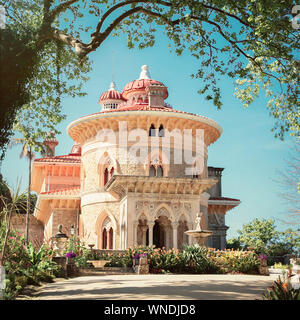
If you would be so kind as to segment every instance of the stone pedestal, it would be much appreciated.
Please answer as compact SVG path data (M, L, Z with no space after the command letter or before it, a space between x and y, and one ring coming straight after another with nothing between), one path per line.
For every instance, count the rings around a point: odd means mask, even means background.
M60 257L53 257L52 260L53 261L59 265L61 266L61 276L64 277L72 277L77 276L79 271L75 264L74 258L69 258L58 256Z
M73 264L66 264L66 276L69 277L74 277L78 275L79 273L79 271L75 264L71 263Z
M143 265L137 265L133 267L135 273L140 274L149 274L149 265L147 264Z
M259 268L259 273L260 275L264 275L269 276L269 271L268 266L266 266L260 265Z
M138 259L133 259L133 269L135 273L140 274L149 274L149 266L147 256L143 256L143 255Z
M52 260L53 261L56 263L61 266L61 275L62 277L66 277L66 257L56 256L58 257L53 257Z

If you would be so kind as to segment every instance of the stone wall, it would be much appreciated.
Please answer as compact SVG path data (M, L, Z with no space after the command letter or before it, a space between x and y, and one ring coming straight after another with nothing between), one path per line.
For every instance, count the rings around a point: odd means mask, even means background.
M51 221L52 235L55 235L58 231L58 226L61 225L63 226L62 232L64 233L69 237L71 236L70 231L72 226L74 226L76 230L77 228L77 223L78 219L77 215L79 214L77 209L53 209L53 211L51 215Z
M41 245L44 239L44 227L42 223L34 217L35 216L30 215L29 224L29 240L35 247L39 248ZM11 219L11 227L14 231L15 230L25 236L26 228L26 215L24 214L19 214L17 215L13 215Z

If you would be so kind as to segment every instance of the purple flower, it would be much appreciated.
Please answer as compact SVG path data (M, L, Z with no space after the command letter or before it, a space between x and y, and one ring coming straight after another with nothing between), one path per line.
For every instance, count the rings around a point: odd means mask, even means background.
M76 254L72 252L68 252L65 256L67 258L75 258L76 256Z
M143 257L147 257L147 253L143 253L141 254L137 254L132 257L134 259L139 259Z
M266 255L262 254L261 253L258 257L259 260L268 260L268 257Z

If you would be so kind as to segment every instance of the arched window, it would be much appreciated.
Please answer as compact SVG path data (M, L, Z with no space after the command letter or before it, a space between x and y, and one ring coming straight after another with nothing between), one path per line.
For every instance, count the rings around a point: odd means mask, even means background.
M114 167L112 167L110 171L110 177L111 179L114 173Z
M107 249L107 232L105 228L103 229L102 238L102 249Z
M164 128L162 124L161 124L159 128L158 136L160 137L164 137Z
M155 128L154 124L151 124L149 131L149 136L155 136Z
M159 177L163 177L163 170L162 166L158 166L156 172L156 176Z
M106 168L104 172L104 186L105 186L109 179L107 178L109 178L108 169Z
M150 166L149 172L149 176L152 177L156 176L156 171L154 166Z

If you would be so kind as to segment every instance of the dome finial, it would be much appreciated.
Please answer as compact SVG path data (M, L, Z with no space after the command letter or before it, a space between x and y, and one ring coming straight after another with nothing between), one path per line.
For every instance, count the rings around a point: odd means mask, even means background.
M140 74L139 80L140 79L151 79L150 73L149 71L149 67L147 65L143 65L141 68L142 70Z
M110 84L110 89L108 90L116 90L116 86L114 81L113 80Z

